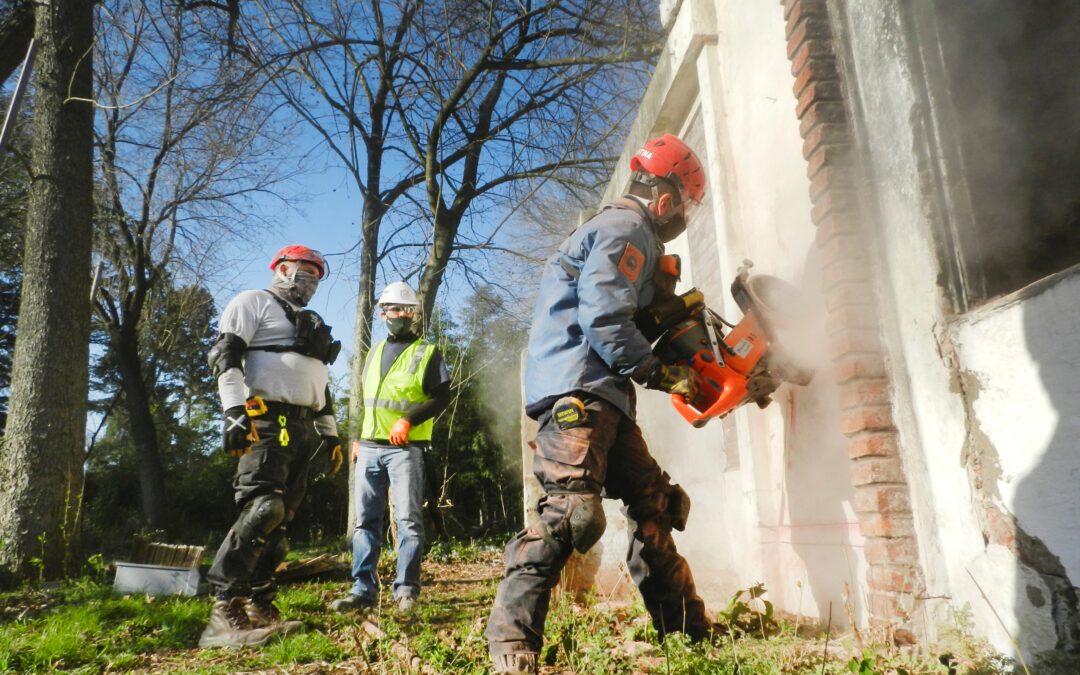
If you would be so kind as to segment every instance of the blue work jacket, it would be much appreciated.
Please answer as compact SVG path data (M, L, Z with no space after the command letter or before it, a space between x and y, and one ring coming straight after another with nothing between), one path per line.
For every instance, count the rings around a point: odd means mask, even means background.
M635 417L630 395L630 375L651 356L651 346L632 321L636 311L652 302L654 291L653 280L663 249L649 212L635 200L622 197L573 232L545 264L531 326L524 377L525 406L536 417L538 404L572 391L584 391L608 400L631 418Z

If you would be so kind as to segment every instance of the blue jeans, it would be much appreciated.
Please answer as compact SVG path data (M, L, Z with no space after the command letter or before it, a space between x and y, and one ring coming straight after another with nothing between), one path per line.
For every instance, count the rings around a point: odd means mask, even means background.
M354 491L357 520L353 539L352 594L374 601L379 591L377 566L384 536L384 516L387 506L388 487L393 500L398 535L397 560L397 573L393 587L394 598L417 597L420 589L420 570L424 544L424 534L422 509L424 490L424 461L422 448L414 445L400 446L382 446L362 443L356 465Z

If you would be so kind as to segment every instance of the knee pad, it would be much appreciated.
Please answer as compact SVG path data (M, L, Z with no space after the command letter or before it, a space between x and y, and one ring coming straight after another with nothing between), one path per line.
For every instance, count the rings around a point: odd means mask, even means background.
M684 530L686 526L691 504L690 497L680 485L670 483L667 474L663 474L660 480L654 483L633 500L627 509L627 515L637 522L653 521L667 529Z
M683 531L686 526L690 510L691 502L689 496L680 485L675 484L670 487L667 493L667 500L665 514L668 522L672 528L679 531Z
M594 494L568 494L569 506L567 517L569 525L571 544L580 553L585 553L599 541L606 528L606 520L600 495Z
M285 518L285 508L283 498L278 494L269 494L255 496L243 509L234 528L238 536L246 542L262 545L266 543L267 537L283 523Z

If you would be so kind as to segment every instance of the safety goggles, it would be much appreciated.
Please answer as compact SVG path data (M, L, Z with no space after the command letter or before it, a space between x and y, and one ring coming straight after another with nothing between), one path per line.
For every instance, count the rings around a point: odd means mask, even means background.
M380 305L382 311L388 313L412 313L416 307L410 305L390 304Z

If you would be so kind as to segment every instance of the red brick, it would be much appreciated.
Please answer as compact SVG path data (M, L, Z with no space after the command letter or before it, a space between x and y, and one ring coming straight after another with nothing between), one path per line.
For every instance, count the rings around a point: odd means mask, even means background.
M833 367L834 380L838 383L843 383L858 378L875 378L885 376L886 372L884 362L880 355L868 355L851 356L834 362Z
M840 307L827 316L827 333L831 335L842 331L877 327L877 318L874 312L864 307ZM856 265L860 265L859 261L842 261L837 265L849 262ZM835 265L829 267L828 271L832 269Z
M799 101L796 109L796 113L800 120L799 135L804 138L815 125L826 123L847 123L846 110L843 102L839 100L833 100L821 99L815 100L809 96L816 93L817 87L809 87ZM803 101L807 99L807 106L803 106Z
M856 211L858 203L856 194L852 191L838 188L818 193L819 197L814 202L811 211L811 219L813 223L818 224L830 214L835 212L848 213Z
M817 225L816 240L819 247L834 237L844 235L857 235L862 233L862 226L860 218L853 212L846 212L834 211L825 215ZM861 268L868 269L866 260L858 260L850 262L857 262ZM824 286L826 288L831 285L828 274L826 272Z
M810 189L810 197L813 202L817 202L819 198L826 190L833 191L850 189L853 185L853 177L850 167L840 166L832 166L824 169L815 176L811 182ZM844 210L854 210L856 202L852 199L845 202L846 207ZM822 215L819 220L825 216Z
M868 575L868 581L870 589L897 593L911 593L917 584L917 573L912 567L904 566L871 566Z
M862 329L841 332L830 336L829 347L831 361L836 361L849 355L868 354L881 354L880 341L876 329Z
M827 145L817 148L808 159L807 176L811 180L819 171L828 166L849 165L851 161L850 145L846 144Z
M797 101L796 106L796 117L802 119L812 105L817 102L838 102L843 100L842 91L839 81L835 80L812 81L796 94ZM799 134L805 137L805 131L801 125Z
M842 283L867 281L870 277L870 272L865 261L855 258L845 258L834 262L822 270L821 288L826 291ZM868 327L864 325L852 327Z
M841 307L858 306L873 308L875 299L874 291L870 284L863 282L843 282L830 289L826 294L825 302L827 311L832 312Z
M900 485L863 485L855 488L853 504L856 513L911 514L911 507L908 488L906 484Z
M860 260L864 259L867 253L866 239L862 236L861 232L832 236L832 232L819 230L815 231L815 241L820 251L820 263L824 268L841 260L856 259Z
M853 460L861 460L854 463L852 471L854 481L855 466L861 466L865 463L874 461L878 458L897 458L897 447L896 434L890 431L870 432L849 438L848 449L849 458ZM867 473L873 474L876 469L867 469Z
M804 159L808 159L814 151L823 145L848 145L851 138L846 124L820 124L811 129L803 141L803 153Z
M853 380L840 386L840 409L849 409L866 405L888 405L890 398L890 392L887 379Z
M874 291L870 284L863 282L844 282L830 289L826 294L826 308L830 313L840 307L853 306L874 306Z
M816 58L830 58L835 56L827 19L819 18L809 18L796 26L794 32L787 36L787 56L794 64L801 60ZM794 73L802 68L796 67Z
M904 607L900 596L891 593L879 591L869 593L869 605L870 613L879 618L899 620L907 620L908 614Z
M793 63L792 73L796 78L792 88L797 98L811 82L835 81L840 78L834 57L821 57L806 60L801 63Z
M1016 538L1016 523L1013 517L1004 513L994 506L987 506L984 510L986 525L986 536L991 543L1007 547L1011 550L1017 551Z
M896 457L867 457L850 463L851 484L855 486L897 483L903 483L906 479L899 461Z
M850 435L866 431L876 431L891 430L893 427L890 406L868 406L857 409L842 412L840 416L840 431L846 435Z
M827 16L826 4L826 0L783 0L784 10L784 18L789 20L795 12L800 12L804 15Z
M871 565L885 564L902 565L914 565L918 563L917 547L913 538L881 538L873 537L865 539L864 552L867 562Z
M909 515L904 515L873 513L860 513L858 515L861 531L864 537L909 538L914 536L913 518Z

